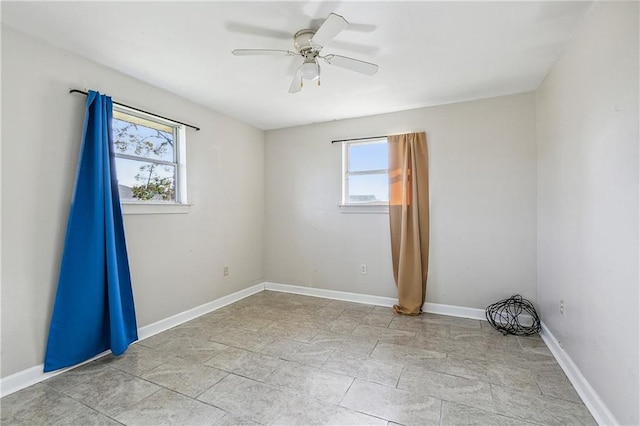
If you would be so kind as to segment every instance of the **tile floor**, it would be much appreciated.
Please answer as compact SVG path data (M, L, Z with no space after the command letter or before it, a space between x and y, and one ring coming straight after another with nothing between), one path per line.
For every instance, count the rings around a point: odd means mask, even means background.
M540 338L504 336L489 327L488 322L428 314L417 317L400 317L389 308L265 291L130 346L121 358L109 355L1 399L1 425L253 425L257 424L328 425L516 425L531 424L554 425L587 425L596 423Z

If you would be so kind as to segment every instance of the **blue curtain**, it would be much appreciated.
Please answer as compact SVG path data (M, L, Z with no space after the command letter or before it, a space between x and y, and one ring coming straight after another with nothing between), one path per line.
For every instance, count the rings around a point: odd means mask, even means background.
M113 152L111 124L112 116L112 98L91 90L87 97L82 141L73 197L69 216L56 297L50 328L44 366L45 372L77 364L109 349L116 355L122 354L133 341L137 340L137 328L124 231Z

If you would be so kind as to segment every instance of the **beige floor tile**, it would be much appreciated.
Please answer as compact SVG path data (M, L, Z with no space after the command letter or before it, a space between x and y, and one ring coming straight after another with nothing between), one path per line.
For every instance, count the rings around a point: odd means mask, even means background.
M367 355L369 355L376 345L377 341L372 339L366 339L343 334L322 331L313 338L310 343L321 347L325 347L350 352Z
M230 413L226 413L224 417L216 421L215 426L256 426L260 425L260 424L249 419L249 418L237 416Z
M552 356L551 352L542 339L538 334L533 336L518 336L517 339L521 347L524 351L536 353L545 355Z
M467 340L459 340L438 336L426 336L420 333L416 333L416 339L410 344L414 347L448 354L452 354L472 358L486 360L495 358L496 352L493 348L486 343L476 341L472 342Z
M430 350L403 345L397 345L383 342L379 342L371 354L371 357L379 360L407 365L419 365L425 368L429 368L438 371L444 371L446 367L446 354Z
M273 322L273 320L265 317L264 311L260 316L253 316L245 314L234 314L222 319L214 324L218 328L233 328L251 331L258 331L266 327Z
M80 384L89 380L93 377L106 371L111 371L113 367L102 361L104 357L99 359L67 371L62 374L53 377L43 382L45 384L59 391L64 392L74 388Z
M492 410L499 414L546 425L580 425L584 426L597 424L583 403L576 403L547 397L542 395L538 396L511 388L492 385L492 393L493 397Z
M259 353L252 352L237 348L229 347L205 363L207 365L242 376L259 381L263 381L279 367L287 363L284 360Z
M176 338L181 338L186 335L177 327L171 329L139 341L135 344L146 346L146 347L157 348L160 346L166 345Z
M298 342L286 339L278 339L265 347L261 352L267 355L312 366L319 367L324 363L335 350L332 348L308 343Z
M419 393L409 392L357 379L348 391L340 405L361 412L405 425L439 425L441 404L439 399L429 397Z
M419 333L425 337L435 336L444 337L449 337L450 333L449 334L450 325L446 325L430 322L422 322L419 317L407 316L397 316L389 323L388 328L393 329L411 331Z
M2 398L0 414L0 424L5 425L107 425L115 425L119 423L100 413L44 384L37 384Z
M273 420L272 424L277 425L319 425L364 426L368 425L377 426L384 426L388 423L383 419L371 416L342 407L316 400L306 400L303 405L297 406L291 406L290 409L281 413Z
M558 367L558 363L553 356L541 353L531 352L520 350L515 350L511 351L507 350L502 350L500 353L500 360L506 365L511 365L528 369L535 373L549 371L556 371Z
M163 363L172 362L179 362L181 359L164 351L137 344L129 347L125 353L117 357L111 354L102 357L97 361L115 368L136 375L140 375L155 368Z
M3 398L0 424L56 425L115 424L114 416L129 424L183 423L232 425L278 424L444 424L544 424L589 425L595 423L540 336L504 336L483 321L429 314L411 317L394 314L391 308L275 292L266 290L132 345L124 355L105 357Z
M265 383L280 387L290 392L318 399L333 404L338 404L346 392L353 382L353 378L347 376L336 374L315 368L301 365L296 363L289 362L272 373L265 381Z
M162 389L116 416L116 420L126 425L152 425L156 426L171 425L213 425L226 414L224 411L210 405L195 400L170 390Z
M373 314L378 314L389 315L395 318L396 317L402 316L403 315L396 314L392 306L376 306L378 305L374 306L370 312Z
M220 314L219 311L214 311L184 323L172 328L171 330L182 332L191 328L207 328L218 322L223 319L229 316L226 314Z
M300 326L296 324L280 322L274 321L262 329L261 332L267 334L307 343L317 335L319 331L316 329Z
M363 304L345 301L335 300L329 300L327 303L327 307L334 309L340 309L346 312L363 312L368 313L372 311L374 307L374 305Z
M261 350L266 346L270 344L275 340L272 336L261 333L230 327L216 327L211 333L210 340L225 345L247 350L257 352Z
M495 414L490 412L456 403L444 401L442 413L442 426L518 426L528 424L532 424L519 419L515 419Z
M360 325L351 333L352 335L360 338L383 341L398 344L408 344L415 340L416 333L412 331L401 330L375 326L365 325Z
M298 322L294 321L290 322L301 326L321 331L326 331L343 334L351 334L355 328L361 325L360 321L351 317L344 317L328 320L310 319L305 320Z
M296 407L306 405L306 400L280 388L231 374L207 391L200 395L197 399L220 408L235 415L263 424L269 424L284 413L296 410Z
M225 377L228 373L224 371L198 363L188 363L184 362L174 362L163 364L141 375L141 377L151 382L188 396L195 397L203 392Z
M330 357L322 366L323 369L339 374L355 377L389 386L395 387L402 371L404 365L394 363L386 362L366 356L339 351L335 351Z
M227 346L220 343L200 338L188 336L176 333L171 335L171 337L156 344L155 349L194 362L204 362L224 350Z
M429 323L447 325L465 327L477 329L481 329L481 321L467 318L455 317L443 315L427 313L423 313L419 317L421 321Z
M160 387L145 380L119 370L111 369L111 371L105 371L80 384L66 392L70 396L76 400L86 405L111 417L115 416L145 398L158 391Z
M356 321L358 324L375 326L382 327L388 327L393 318L393 312L383 313L371 311L355 311L345 310L336 320L349 320Z
M228 314L222 309L218 309L218 310L205 314L195 319L196 320L206 321L212 323L214 323L227 316Z
M414 366L405 366L398 383L398 388L411 392L417 393L445 400L480 408L488 406L492 403L491 387L488 383L449 375Z
M338 316L343 313L344 309L322 306L306 306L302 307L299 307L290 311L287 315L283 317L291 319L294 319L298 321L327 321L337 319Z
M449 329L450 333L449 337L455 341L464 341L475 344L487 344L495 348L502 348L516 350L520 350L521 348L516 335L503 335L503 334L478 328L474 328L459 326L450 326Z
M582 400L573 386L560 367L554 369L539 371L535 373L535 377L542 394L546 396L563 399L576 402L582 402Z
M447 360L445 373L456 376L483 381L489 383L514 387L535 393L540 394L537 382L533 373L529 370L512 366L506 366L495 361L489 361L465 358L454 355L449 355Z

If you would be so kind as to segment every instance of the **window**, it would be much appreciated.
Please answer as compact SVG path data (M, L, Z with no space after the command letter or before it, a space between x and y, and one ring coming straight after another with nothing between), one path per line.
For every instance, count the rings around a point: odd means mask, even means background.
M385 206L384 212L389 201L388 178L388 147L386 138L363 141L343 142L343 171L342 194L342 206L356 206L360 207L371 206Z
M123 107L114 105L112 125L115 158L120 198L123 203L156 204L186 204L185 133L184 126L149 114L139 112Z

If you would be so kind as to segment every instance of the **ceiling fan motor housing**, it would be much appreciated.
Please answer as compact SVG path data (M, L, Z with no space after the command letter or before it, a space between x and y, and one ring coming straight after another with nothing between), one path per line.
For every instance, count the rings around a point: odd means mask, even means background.
M295 33L294 38L294 46L297 52L306 57L311 53L314 57L318 55L319 51L318 46L316 48L312 43L312 39L316 32L315 30L308 29L304 29Z

